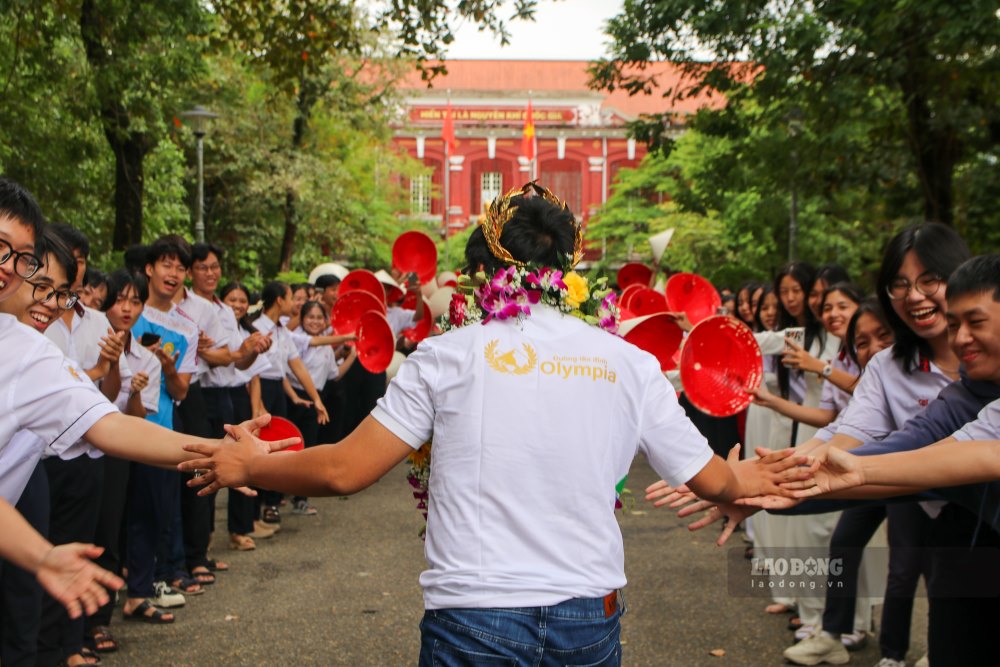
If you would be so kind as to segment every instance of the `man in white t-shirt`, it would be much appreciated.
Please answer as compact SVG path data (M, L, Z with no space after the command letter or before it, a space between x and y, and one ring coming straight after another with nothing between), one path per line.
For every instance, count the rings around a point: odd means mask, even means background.
M796 476L793 456L776 463L727 463L716 457L684 414L654 358L610 334L541 303L525 318L471 325L425 341L405 362L372 414L344 441L264 462L241 441L231 447L192 447L212 457L201 460L209 490L250 479L264 487L308 496L350 494L368 486L434 436L426 549L429 567L420 577L427 611L422 624L421 666L447 656L463 664L484 659L590 664L620 663L618 590L625 585L623 540L614 516L615 484L626 474L636 453L642 450L657 471L673 483L685 483L710 497L730 499L755 494L781 476ZM511 261L564 268L576 248L578 228L571 213L540 197L517 196L510 200L513 215L490 245L479 228L465 249L469 265L491 275Z

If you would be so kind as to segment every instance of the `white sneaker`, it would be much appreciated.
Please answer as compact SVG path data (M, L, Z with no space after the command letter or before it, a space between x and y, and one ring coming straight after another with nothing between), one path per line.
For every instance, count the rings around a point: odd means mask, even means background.
M785 659L795 664L802 665L817 665L823 663L839 665L846 664L850 661L850 656L842 643L826 632L816 631L810 636L785 650L783 654Z
M897 660L885 657L883 657L875 667L906 667L905 661Z
M817 629L814 625L801 625L794 633L794 637L796 641L800 641L805 639L811 636L816 633Z
M164 608L175 608L184 606L186 602L184 595L175 591L165 581L158 581L154 583L154 595L150 600L154 606Z
M868 633L863 630L855 630L853 633L841 635L841 641L847 649L849 651L857 651L862 649L868 644Z
M927 655L925 655L915 663L914 667L929 667L930 663Z

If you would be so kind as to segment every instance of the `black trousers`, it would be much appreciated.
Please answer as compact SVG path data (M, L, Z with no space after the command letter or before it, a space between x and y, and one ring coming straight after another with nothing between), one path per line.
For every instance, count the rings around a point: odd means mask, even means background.
M931 519L917 503L897 503L886 507L888 540L890 550L888 574L879 639L882 657L903 661L909 646L913 600L921 575L927 576L929 565L927 543Z
M830 550L830 560L839 559L842 564L842 573L840 577L843 587L836 595L827 594L822 623L823 629L830 633L847 634L854 632L854 619L857 597L858 577L864 549L886 517L886 508L883 504L869 507L861 507L851 508L843 511L831 537ZM883 630L887 619L883 615ZM898 645L897 641L892 641L892 645Z
M197 496L199 487L189 487L186 482L194 476L185 472L181 477L180 496L184 559L188 570L206 565L208 547L213 526L212 519L215 496ZM180 403L177 411L180 419L177 430L183 433L199 437L210 438L214 435L208 418L205 399L199 382L191 382L185 400Z
M230 533L244 535L251 533L254 529L253 523L255 516L255 499L238 492L230 490L228 494L227 526ZM240 423L252 417L252 408L248 391L245 386L227 388L230 398L230 404L233 411L232 423Z
M317 412L315 407L308 407L292 404L288 406L289 414L289 418L299 429L302 433L304 447L313 447L317 442L320 426L317 421ZM307 394L301 390L296 390L297 395L304 400L310 400ZM306 500L305 496L295 496L294 501Z
M345 436L345 408L343 391L341 382L332 380L327 382L322 389L321 396L326 407L330 418L328 423L319 427L317 437L319 443L329 444L337 442Z
M36 663L42 610L43 590L34 575L9 563L1 563L0 568L0 663L5 667L34 667ZM39 462L15 507L42 536L48 536L50 509L49 489L45 466Z
M128 503L126 516L127 538L126 560L128 571L127 582L129 598L147 598L153 596L154 571L156 566L157 547L168 523L173 520L176 510L176 490L178 473L172 471L136 463L132 465L128 489Z
M698 430L708 441L713 451L725 460L731 448L740 441L737 416L726 417L722 418L709 415L701 411L690 402L686 395L682 393L678 400L688 417Z
M116 574L120 573L124 558L122 543L130 470L132 464L127 460L106 456L104 462L103 489L93 544L104 548L104 552L94 561L101 567ZM84 623L86 632L91 635L95 627L110 625L114 604L114 593L112 592L108 603L102 606L94 615L86 617Z
M266 411L273 416L288 418L288 404L281 380L272 380L260 378L262 402ZM281 503L282 493L260 489L256 504L258 516L261 507L276 507Z
M50 506L49 539L55 545L75 542L92 543L96 531L103 487L104 458L93 459L85 454L70 460L64 460L54 457L43 460L49 482ZM80 652L83 646L84 626L82 618L70 619L63 605L46 594L42 606L42 619L38 645L38 662L42 665L53 665L65 658Z
M981 524L977 515L950 503L930 525L929 542L932 546L930 574L928 581L929 606L928 629L929 661L935 667L945 667L988 664L996 653L994 632L1000 627L1000 536L985 523Z

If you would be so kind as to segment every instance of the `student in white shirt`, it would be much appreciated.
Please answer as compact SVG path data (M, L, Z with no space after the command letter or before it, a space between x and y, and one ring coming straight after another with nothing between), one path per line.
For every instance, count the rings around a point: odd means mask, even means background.
M271 339L257 332L242 332L233 309L216 296L222 272L223 249L215 244L197 243L192 246L193 261L190 272L193 292L211 304L225 333L225 340L231 356L231 363L221 364L209 357L205 357L211 368L202 376L201 383L209 424L215 437L224 436L224 424L238 423L251 417L252 410L245 410L245 417L238 417L234 404L234 391L242 390L242 397L236 392L235 399L243 406L247 401L247 385L252 381L259 397L259 382L254 375L248 376L243 372L255 365L259 355L269 350ZM231 494L227 504L227 521L230 534L230 546L248 550L256 547L249 534L253 532L253 499L239 494ZM214 525L214 504L211 504L212 517L208 525ZM213 560L212 565L217 568L220 564ZM246 307L244 303L241 313L245 313Z
M101 307L116 332L128 332L126 358L133 375L129 386L122 387L114 404L125 414L143 418L158 411L161 380L161 365L156 356L131 337L131 328L142 314L148 294L148 285L144 276L119 269L105 277L106 299ZM127 491L131 462L117 457L107 456L104 462L104 478L101 499L101 506L94 538L95 543L104 548L104 552L97 562L108 571L119 571L125 555L120 551L120 535L127 499ZM111 631L113 603L108 603L84 621L85 635L91 639L99 652L112 651L118 646Z
M279 323L280 316L292 316L293 303L291 290L288 285L280 281L272 281L262 289L263 306L253 324L258 331L272 338L272 344L266 355L271 366L260 374L261 394L264 407L271 415L288 417L287 399L283 384L286 376L291 373L302 385L316 409L318 423L325 424L329 419L327 411L307 370L301 360L298 348L293 339L291 332ZM280 524L280 494L270 490L263 490L258 497L261 507L261 516L265 523Z
M354 336L323 336L330 320L323 305L316 301L307 301L303 306L297 319L302 325L291 334L299 347L302 362L316 387L323 387L329 382L337 382L340 378L340 371L347 372L356 358L356 347L350 347L349 355L342 364L338 364L335 345L354 339ZM305 447L311 447L318 443L319 423L317 414L302 384L293 374L285 377L285 390L290 402L289 409L289 418L302 432ZM308 504L308 498L298 496L293 499L292 513L311 516L317 514L316 508Z
M272 338L257 331L247 316L250 299L248 288L239 283L233 282L224 286L220 292L221 300L233 313L237 321L239 338L244 344L250 339L261 352L247 370L240 370L234 366L212 370L217 375L219 384L227 387L233 414L232 420L224 423L238 423L266 413L261 399L260 374L269 368L270 364L265 354L273 343ZM228 503L228 526L230 533L230 548L244 551L256 549L255 539L270 539L276 532L274 527L256 519L259 514L254 498L230 493Z
M344 441L265 461L251 454L241 440L234 447L193 447L211 457L197 462L206 469L207 492L240 480L304 495L350 494L371 485L434 434L427 544L428 570L421 576L426 606L420 664L427 666L444 647L456 659L507 659L530 653L533 659L565 662L570 651L581 664L620 660L619 615L615 592L625 584L622 538L614 513L615 487L640 449L669 480L686 480L707 495L722 499L752 493L763 485L762 463L726 463L716 457L679 408L673 390L652 356L575 317L539 303L526 318L471 325L427 340L406 360L373 413ZM571 212L540 198L511 198L512 218L495 237L512 260L562 268L573 255L578 228ZM522 633L516 641L480 642L477 626L517 614L526 614L526 623L547 622L544 637ZM506 265L478 228L466 249L469 265L492 274ZM577 629L570 638L564 614L574 616ZM499 635L508 629L498 624L488 634Z
M0 368L6 388L0 395L0 454L19 430L30 429L43 444L73 443L83 435L107 454L127 457L155 465L170 466L189 456L180 447L191 438L178 436L140 420L120 414L50 341L6 314L0 314L0 344L6 352L0 359ZM101 552L92 545L71 544L54 547L5 502L0 500L0 557L35 574L45 589L66 606L72 615L93 611L109 599L102 585L117 589L123 584L119 578L89 562ZM16 293L25 278L31 278L42 264L34 252L44 217L30 193L14 182L0 176L0 302Z

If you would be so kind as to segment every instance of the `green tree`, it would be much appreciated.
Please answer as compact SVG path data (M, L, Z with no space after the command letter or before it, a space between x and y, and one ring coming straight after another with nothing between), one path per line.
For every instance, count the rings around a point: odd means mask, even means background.
M804 119L817 133L835 128L861 111L867 112L873 154L844 156L844 164L869 173L873 156L877 161L882 148L905 153L925 218L953 222L955 214L954 177L961 163L982 154L993 154L1000 139L998 107L1000 22L996 20L996 3L979 0L963 3L961 11L945 0L905 0L893 3L874 3L861 0L824 0L808 3L776 3L763 0L742 1L626 0L622 13L610 21L608 31L613 41L613 56L592 66L595 86L649 92L653 80L645 63L660 59L680 63L688 79L664 95L682 97L712 88L734 99L753 99L781 119L794 106L802 109ZM753 94L741 98L748 84Z

